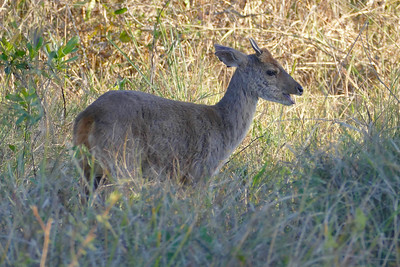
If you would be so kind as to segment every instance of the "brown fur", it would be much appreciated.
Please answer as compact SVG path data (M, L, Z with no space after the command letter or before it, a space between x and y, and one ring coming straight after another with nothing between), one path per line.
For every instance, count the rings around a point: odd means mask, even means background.
M74 144L86 146L98 162L93 172L97 178L108 174L115 178L139 174L149 178L162 177L175 177L184 181L197 181L202 178L216 174L232 152L244 138L251 124L259 97L286 105L295 104L289 95L294 94L301 95L303 91L302 87L281 67L266 49L261 50L252 39L251 44L256 54L246 55L232 48L216 45L216 56L228 66L237 67L224 96L217 104L209 106L170 100L138 91L110 91L101 96L76 117L74 128ZM87 160L82 160L83 167L87 180L90 174Z
M279 64L273 57L270 52L266 49L262 49L262 53L259 57L259 58L261 62L275 64L273 65L279 66Z
M86 147L90 149L89 141L88 140L89 134L91 131L93 124L94 121L92 117L84 117L75 124L74 135L74 143L75 145L82 144L86 146Z

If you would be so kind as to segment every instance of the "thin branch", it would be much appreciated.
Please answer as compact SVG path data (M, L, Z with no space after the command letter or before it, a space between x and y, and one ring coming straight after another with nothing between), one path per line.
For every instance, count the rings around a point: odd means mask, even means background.
M156 23L154 24L153 33L152 47L151 51L150 64L151 65L150 70L150 83L153 84L154 80L155 66L154 59L155 55L157 52L156 44L158 39L157 35L156 31L157 32L158 25L160 24L160 18L162 14L162 13L169 4L170 0L167 0L157 15L156 19Z
M48 252L49 241L50 237L51 225L53 221L52 217L48 220L46 225L45 225L38 212L37 206L33 205L35 206L31 206L33 213L40 225L44 233L44 239L43 250L40 263L40 267L44 267L45 265Z
M362 33L368 25L369 24L368 21L366 21L360 31L356 38L352 44L345 57L340 63L339 66L339 68L335 76L334 77L333 81L337 81L335 80L337 79L339 74L340 74L344 64L349 56L355 45L360 37ZM332 83L330 88L329 91L330 92L334 92L333 89L334 83Z
M370 47L368 40L368 30L366 33L366 43L367 47L365 47L363 41L362 44L363 48L365 53L366 54L373 71L378 80L390 93L397 101L399 104L400 102L400 101L398 98L389 87L389 86L386 85L380 77L376 70L373 66L372 59L370 53L371 50Z

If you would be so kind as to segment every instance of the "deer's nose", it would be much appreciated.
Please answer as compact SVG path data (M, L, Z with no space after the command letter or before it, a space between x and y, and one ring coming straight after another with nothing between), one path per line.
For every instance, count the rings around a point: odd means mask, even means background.
M303 93L303 87L300 85L298 85L296 89L297 89L297 91L298 95L302 95Z

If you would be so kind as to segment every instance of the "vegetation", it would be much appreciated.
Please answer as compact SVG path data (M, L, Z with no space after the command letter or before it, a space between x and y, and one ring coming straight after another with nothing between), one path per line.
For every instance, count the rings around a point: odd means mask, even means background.
M309 0L303 1L137 1L67 1L5 0L0 6L0 206L0 265L5 266L125 266L400 266L400 176L399 85L400 1L380 1ZM168 98L212 105L220 99L233 71L225 67L213 54L213 44L218 43L251 53L248 37L256 39L260 47L267 47L305 89L305 95L296 98L297 105L287 107L261 100L251 130L242 146L235 152L220 174L193 186L182 187L171 181L144 180L139 177L107 186L83 202L82 176L71 141L71 128L75 116L101 94L109 90L141 90Z

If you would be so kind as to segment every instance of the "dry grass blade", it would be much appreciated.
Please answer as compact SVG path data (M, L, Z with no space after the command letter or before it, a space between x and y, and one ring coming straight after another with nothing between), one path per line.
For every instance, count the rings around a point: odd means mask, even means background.
M399 1L350 1L338 0L316 1L224 1L220 0L162 1L65 1L4 0L0 5L0 226L0 265L13 266L228 266L368 266L400 266L399 239L400 146L399 79L400 45ZM181 187L174 182L143 179L140 174L114 180L82 204L81 200L85 193L81 185L82 172L72 145L71 129L74 118L100 95L110 90L137 90L176 100L212 105L223 95L233 73L215 58L215 42L250 54L252 50L248 43L250 36L262 47L266 47L304 88L304 94L289 108L263 101L259 103L249 134L219 175L195 186ZM77 40L76 52L67 45L70 39Z
M48 252L50 236L51 226L53 222L53 219L51 218L47 221L46 225L45 225L38 212L37 205L36 207L35 205L31 207L32 210L34 215L39 223L44 233L44 241L41 259L40 262L40 266L42 267L46 266L46 260Z

